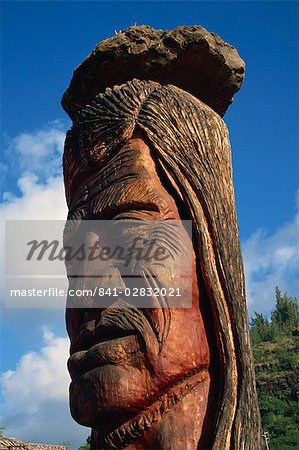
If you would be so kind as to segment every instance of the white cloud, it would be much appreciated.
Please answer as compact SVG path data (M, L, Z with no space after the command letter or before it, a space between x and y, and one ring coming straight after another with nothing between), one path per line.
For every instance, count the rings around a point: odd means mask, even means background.
M29 352L22 356L15 369L5 372L0 379L3 398L1 424L6 425L5 435L14 437L24 441L54 444L59 442L68 441L72 443L73 448L77 448L84 443L89 432L87 428L77 425L70 416L68 404L68 392L69 378L66 367L69 343L67 338L56 336L45 327L43 333L43 345L38 352Z
M250 313L251 315L254 310L268 314L273 309L275 302L275 287L278 286L280 290L294 296L298 295L299 279L299 216L297 213L291 222L286 224L273 234L269 234L264 230L258 230L242 244L245 269L246 285L247 296Z
M17 162L17 169L22 173L35 173L41 181L48 178L61 175L61 162L65 135L65 131L62 124L58 121L53 121L42 128L32 133L21 133L9 141L7 147L6 154L12 156L12 160Z
M3 403L1 409L3 413L0 423L6 426L5 434L26 441L53 443L64 441L71 441L77 448L85 441L88 431L76 424L70 416L68 405L68 389L69 379L66 367L66 363L68 356L68 339L55 336L45 328L43 335L43 345L39 352L28 352L20 359L15 370L9 370L3 374L0 381L2 392ZM19 194L15 195L15 190L4 192L2 202L0 206L0 222L2 227L5 219L20 220L64 220L67 215L67 209L64 194L61 165L61 158L65 133L59 122L54 122L33 133L26 133L20 134L9 141L6 150L7 159L4 176L9 172L14 174L16 184L19 190ZM0 251L3 256L4 243L3 238L5 233L1 232L0 237Z
M59 121L55 121L32 133L22 133L7 142L7 148L4 154L8 155L6 166L6 171L14 172L20 195L16 195L10 191L4 192L2 202L0 206L0 289L3 289L2 283L4 271L4 228L5 220L65 220L67 216L67 207L65 198L61 164L65 131Z
M0 220L65 220L67 216L67 209L64 194L63 182L61 177L53 177L49 178L43 183L39 183L35 174L27 174L20 177L18 181L18 185L22 195L18 197L6 192L4 196L5 202L0 205Z
M15 370L5 371L0 382L3 393L3 416L0 422L7 426L6 434L23 440L52 443L69 440L78 447L84 442L87 432L71 419L68 408L68 388L69 380L65 364L68 356L68 338L57 337L45 329L43 335L43 345L38 352L28 352L20 359ZM20 196L5 191L0 207L0 219L28 219L65 220L67 213L61 169L61 156L65 131L59 122L55 122L33 133L22 133L10 140L7 149L10 156L6 165L2 166L4 174L14 169ZM298 286L298 215L294 220L271 235L260 229L243 243L247 293L250 311L269 312L274 306L275 286L279 286L282 291L286 291L291 295L296 295ZM0 252L3 253L3 244L0 237Z
M9 155L7 164L10 164L10 170L14 172L17 179L16 183L20 192L19 197L9 192L4 192L3 196L3 200L0 206L0 220L11 219L16 220L21 219L26 220L30 219L49 220L65 220L67 213L67 209L65 200L62 176L62 156L65 131L59 121L54 121L43 128L32 133L21 133L9 141L7 147L5 154Z

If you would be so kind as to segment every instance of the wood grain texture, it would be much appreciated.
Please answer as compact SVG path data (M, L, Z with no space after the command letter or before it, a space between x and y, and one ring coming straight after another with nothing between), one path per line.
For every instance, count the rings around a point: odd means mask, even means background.
M124 83L135 78L160 82L162 84L172 84L185 90L198 98L211 107L222 116L232 102L233 96L241 87L244 76L245 64L234 47L224 41L214 33L209 32L200 25L194 26L180 26L172 30L157 30L148 26L133 26L118 33L114 36L99 43L95 49L75 71L69 87L63 96L62 105L71 118L75 117L78 111L87 103L91 102L98 93L104 92L106 88Z
M184 206L187 216L181 217L191 219L196 237L194 250L199 264L198 275L202 282L212 315L213 324L205 323L205 328L213 328L213 338L217 347L217 355L211 355L220 361L220 370L217 374L211 373L220 387L214 412L214 422L210 421L210 448L214 450L232 449L239 450L258 450L262 448L259 410L257 401L244 286L244 277L237 222L232 178L231 153L227 129L221 118L209 107L190 94L172 85L164 86L156 82L135 80L115 87L96 96L92 102L80 110L66 139L64 159L64 169L66 192L71 218L88 218L92 186L103 182L103 174L108 162L114 159L120 168L125 159L116 160L125 144L137 133L149 147L162 183L170 184ZM168 429L169 438L165 440L166 433L164 428L164 440L160 439L158 448L195 448L194 443L184 447L178 440L174 447L170 446L172 429ZM141 435L136 420L131 426L131 436ZM147 420L143 415L143 432L152 425L156 430L155 420L146 426ZM94 429L94 447L103 440ZM125 448L155 448L150 446L141 447L138 438L136 443ZM205 448L201 437L197 434L198 448ZM172 420L178 425L181 412ZM107 188L106 193L108 199L113 193ZM204 425L194 422L194 429ZM191 411L195 396L188 407ZM145 442L154 442L152 438Z

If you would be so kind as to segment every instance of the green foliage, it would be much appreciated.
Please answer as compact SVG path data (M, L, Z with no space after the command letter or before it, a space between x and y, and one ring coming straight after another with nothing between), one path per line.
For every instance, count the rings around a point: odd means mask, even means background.
M253 351L256 367L256 376L263 431L269 432L269 450L294 450L298 448L299 437L298 418L298 346L299 340L298 333L299 317L297 299L282 293L276 287L276 302L275 307L271 314L271 321L261 314L255 313L255 317L251 321L251 335L253 346Z
M299 430L296 422L297 402L293 401L287 402L261 392L259 394L259 401L262 419L263 429L268 431L270 438L270 450L297 449L297 444L299 441Z
M86 441L86 444L85 444L81 446L80 446L78 450L90 450L91 438L91 436L89 436Z
M298 365L298 353L291 352L287 350L283 349L279 350L278 349L277 356L282 370L290 370L295 369Z
M286 292L282 297L280 290L276 286L276 306L274 310L271 314L271 320L272 324L282 331L287 331L295 328L298 326L299 322L298 304L296 298L288 297Z
M276 288L276 303L269 320L262 314L255 312L255 317L251 319L251 337L253 345L253 351L256 368L257 387L262 420L262 428L269 433L270 440L269 444L270 450L294 450L298 448L299 436L297 402L299 387L296 381L296 370L298 370L298 335L299 319L298 306L296 298L290 297L285 292L282 296L280 289ZM90 436L85 443L77 450L90 450Z
M255 316L251 321L251 335L252 341L255 345L256 344L260 342L268 341L272 339L271 329L271 325L266 317L262 314L260 314L256 312L254 312Z
M0 425L0 437L3 436L3 433L6 428L5 426Z
M263 342L277 340L286 333L295 330L299 325L299 319L298 304L296 298L288 296L285 292L283 296L278 287L276 287L276 304L274 309L271 314L271 321L268 320L267 317L254 311L255 317L251 319L251 337L253 345Z

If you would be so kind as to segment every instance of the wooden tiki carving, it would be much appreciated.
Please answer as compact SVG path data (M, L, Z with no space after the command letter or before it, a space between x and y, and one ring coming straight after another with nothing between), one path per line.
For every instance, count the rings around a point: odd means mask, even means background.
M153 267L146 264L138 266L139 274L148 288L164 286L166 294L143 308L134 306L130 298L120 295L112 298L109 305L94 304L92 299L85 299L78 309L67 305L67 327L71 342L71 354L68 365L72 380L70 391L71 412L76 422L92 428L92 449L112 448L181 450L210 449L216 450L233 449L237 450L262 449L261 433L246 306L243 270L232 180L231 151L227 129L221 117L231 102L233 94L241 87L244 73L244 64L233 47L200 27L179 27L170 32L144 27L133 27L99 44L94 51L76 70L62 101L63 106L74 122L66 137L64 157L65 188L71 223L98 220L110 221L112 233L121 239L147 235L160 236L151 225L160 221L166 223L166 231L162 239L172 256L159 265L165 273L174 273L188 261L191 265L190 305L179 304L175 307L168 307L168 281L156 279ZM101 263L101 274L109 275L95 280L98 286L126 289L127 284L116 263ZM184 221L192 221L192 237L185 231ZM87 237L89 243L98 238L94 229ZM172 221L176 223L176 231L167 232ZM78 287L78 281L70 278L70 283ZM93 262L93 273L97 273L97 263ZM184 293L184 279L181 285Z

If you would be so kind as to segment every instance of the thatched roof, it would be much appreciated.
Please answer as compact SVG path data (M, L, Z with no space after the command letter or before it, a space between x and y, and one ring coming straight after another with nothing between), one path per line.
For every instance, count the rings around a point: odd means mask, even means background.
M13 438L1 437L0 438L0 450L17 450L15 449L22 450L66 450L66 447L62 445L49 445L45 444L29 443L19 441Z

